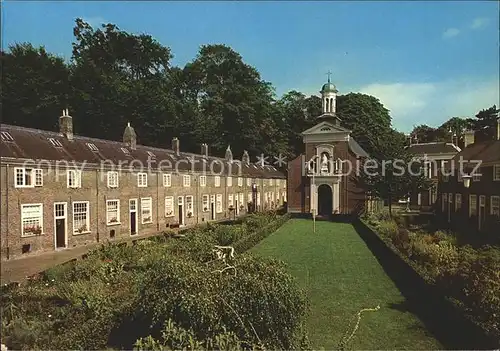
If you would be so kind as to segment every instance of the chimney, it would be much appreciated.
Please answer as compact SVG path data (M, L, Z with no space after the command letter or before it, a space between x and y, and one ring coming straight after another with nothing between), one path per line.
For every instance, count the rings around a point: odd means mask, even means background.
M201 144L201 155L207 157L208 157L208 145L206 143L202 143L204 144Z
M242 157L242 163L245 165L249 165L250 163L250 158L248 153L245 149Z
M180 155L180 143L178 138L176 137L175 136L172 140L172 149L177 157L178 156Z
M229 144L228 146L225 153L225 159L228 161L232 161L233 159L232 151L231 150Z
M69 113L68 109L66 109L62 111L62 116L60 116L59 121L59 125L60 133L61 133L69 140L73 140L73 127L72 118L69 114Z
M130 122L128 122L123 134L123 142L133 150L137 149L136 148L137 143L137 139L135 131L133 127L131 127Z
M471 130L466 130L464 133L464 148L472 144L474 144L475 140L475 132Z

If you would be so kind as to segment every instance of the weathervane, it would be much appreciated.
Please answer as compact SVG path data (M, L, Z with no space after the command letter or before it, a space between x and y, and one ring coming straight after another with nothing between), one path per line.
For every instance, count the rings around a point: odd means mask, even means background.
M330 83L330 77L332 73L330 70L327 72L328 78L328 83Z

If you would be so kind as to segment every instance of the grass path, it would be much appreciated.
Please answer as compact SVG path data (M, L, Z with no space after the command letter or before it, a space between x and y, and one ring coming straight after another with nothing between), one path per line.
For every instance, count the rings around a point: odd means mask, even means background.
M443 347L433 336L429 334L420 320L405 309L405 298L387 275L364 242L350 224L318 221L316 233L312 233L312 221L302 219L292 219L286 223L277 231L253 248L252 252L264 256L270 256L286 261L291 274L297 278L298 282L306 291L310 302L310 313L307 324L310 340L314 348L336 349L346 331L349 321L360 309L381 306L379 311L363 313L358 330L348 348L361 349L438 349Z

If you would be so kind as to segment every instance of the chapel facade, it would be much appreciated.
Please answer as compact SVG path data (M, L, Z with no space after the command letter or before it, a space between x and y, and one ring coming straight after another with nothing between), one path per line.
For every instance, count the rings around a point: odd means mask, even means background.
M366 209L368 197L360 181L359 172L363 169L362 165L368 154L354 139L351 135L351 131L342 126L342 121L336 113L336 99L338 91L328 77L328 82L322 86L321 92L322 106L322 114L316 118L317 124L302 132L304 146L303 153L288 163L288 173L287 206L289 213L302 214L313 214L328 217L335 215L348 215L357 216Z

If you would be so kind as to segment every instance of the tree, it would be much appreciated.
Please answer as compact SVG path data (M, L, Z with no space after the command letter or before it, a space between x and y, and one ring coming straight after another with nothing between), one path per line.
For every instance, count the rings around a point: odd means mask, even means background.
M375 151L371 159L367 161L371 167L366 166L364 171L361 174L361 181L371 195L386 199L388 202L390 216L392 216L392 205L393 201L407 196L413 191L419 192L428 189L431 184L423 171L422 165L418 162L412 161L412 156L405 148L405 143L406 139L405 135L392 129L386 136L385 140L376 142Z
M352 131L352 135L365 150L370 154L377 152L376 147L385 139L387 134L391 132L391 119L389 112L377 98L369 95L358 93L348 93L350 94L337 96L337 114L341 119L342 126Z
M469 128L475 131L479 131L489 135L492 134L498 122L499 118L499 114L500 110L494 105L489 108L481 110L476 114L475 119L469 118L467 121Z
M9 52L1 52L2 79L1 100L2 116L3 122L28 127L49 130L56 128L61 111L67 105L67 95L69 91L69 70L63 59L47 52L43 46L36 48L28 43L9 45Z
M411 133L410 132L410 137L413 139L412 142L415 141L419 143L425 143L432 142L436 141L436 135L437 137L436 129L431 127L427 125L420 125L415 127L414 127Z

